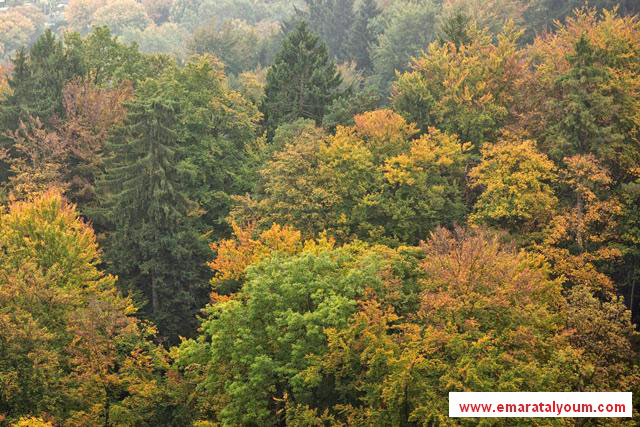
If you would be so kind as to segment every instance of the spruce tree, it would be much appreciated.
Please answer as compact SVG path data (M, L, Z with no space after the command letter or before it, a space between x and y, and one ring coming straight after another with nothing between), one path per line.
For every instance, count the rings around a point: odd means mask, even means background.
M82 68L80 60L77 56L66 51L61 40L57 39L51 31L47 30L43 35L38 38L27 54L24 49L19 52L13 62L15 71L8 81L11 92L5 99L0 107L1 122L4 127L10 129L17 129L20 120L25 120L30 116L37 117L45 123L55 115L59 116L63 114L62 93L65 84L72 79L82 74Z
M63 102L63 89L67 82L82 74L82 68L79 58L75 55L66 51L62 42L48 29L44 34L40 36L28 52L24 48L19 51L13 61L14 70L8 81L10 91L0 102L0 130L9 131L18 129L21 121L27 123L31 117L39 119L47 127L51 126L53 117L62 117L64 113ZM11 156L16 154L13 148L13 141L0 132L0 149L8 149ZM9 176L8 167L4 162L0 161L0 183L4 182Z
M161 334L174 343L179 335L189 335L195 320L195 313L200 307L202 293L206 294L207 280L202 278L204 263L209 254L191 213L193 204L187 197L180 178L179 109L177 82L163 78L146 80L137 91L136 98L128 105L129 113L125 125L120 128L109 147L111 157L106 176L101 185L101 192L107 219L112 227L109 237L106 256L113 272L119 276L121 284L127 292L144 303L143 312L156 323Z
M350 57L355 61L358 68L363 71L368 72L372 71L373 67L369 51L372 44L375 43L376 35L371 26L371 22L381 13L377 6L375 0L363 0L358 10L350 33L349 44Z
M466 15L464 11L459 9L453 12L451 15L444 18L440 25L440 34L439 39L440 43L453 43L458 48L462 45L468 45L472 40L469 31L469 26L471 21L470 17Z
M313 32L317 34L327 44L327 48L330 55L340 62L345 62L351 59L349 45L350 32L355 20L354 11L354 0L305 0L306 7L304 11L296 9L297 19L306 21Z
M555 120L547 125L545 139L551 155L557 160L574 155L593 154L602 160L615 177L620 177L640 161L640 152L627 136L629 132L629 123L627 119L637 109L634 97L623 86L607 63L606 53L596 46L583 34L575 43L574 53L567 55L570 68L555 81L555 92L558 96L548 101L555 114Z
M293 121L299 118L313 119L319 126L329 105L338 96L341 79L334 62L329 58L326 46L319 38L310 31L307 24L303 21L297 25L295 29L288 34L279 53L267 74L267 81L264 98L261 107L266 127L271 135L280 124Z

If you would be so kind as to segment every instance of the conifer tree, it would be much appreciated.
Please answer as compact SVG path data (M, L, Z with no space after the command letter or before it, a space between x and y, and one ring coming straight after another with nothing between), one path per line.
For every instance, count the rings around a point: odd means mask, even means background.
M350 55L356 63L358 69L369 72L373 69L373 66L369 52L371 46L375 41L376 35L370 23L381 13L377 6L375 0L364 0L358 9L350 35L349 44Z
M338 95L341 78L338 73L334 62L330 60L326 47L317 36L312 33L305 22L300 22L284 41L282 48L268 72L264 98L261 108L267 128L271 136L280 124L293 121L298 118L314 119L319 126L327 108Z
M296 9L297 18L308 22L310 28L315 33L326 43L329 54L341 63L350 59L349 39L351 34L351 29L355 22L354 9L354 0L305 0L306 10L303 11Z
M629 123L625 116L639 110L638 103L631 94L623 90L615 74L602 59L606 52L600 50L583 34L574 44L575 53L566 56L570 66L567 72L557 78L554 89L556 93L561 94L557 99L552 99L550 105L556 108L557 120L549 126L545 136L550 152L557 159L567 155L595 153L618 178L640 161L640 151L629 143Z
M80 62L76 56L65 52L62 42L48 29L34 44L28 52L24 49L20 50L13 61L14 72L7 82L10 90L0 101L0 129L14 131L18 129L21 121L28 122L31 117L41 120L43 124L48 125L52 116L63 116L63 88L68 81L81 74L82 70ZM0 150L7 149L12 157L16 155L11 139L0 134ZM5 182L9 175L9 166L0 160L0 183Z
M201 240L190 212L193 205L182 188L178 164L180 147L178 117L180 105L176 95L180 93L176 81L163 77L143 82L137 93L136 99L128 105L129 114L124 126L118 131L109 148L112 155L102 187L102 195L107 213L107 220L112 226L107 254L113 272L118 274L125 288L130 294L149 302L144 308L144 313L154 320L164 337L177 338L178 334L187 334L189 323L198 307L196 286L207 282L197 280Z
M467 45L472 41L471 36L469 33L469 26L471 23L471 19L463 10L459 9L444 18L440 25L440 31L439 41L442 43L452 42L458 49L461 45Z
M0 110L0 123L10 129L17 129L20 120L26 120L29 115L36 117L45 122L54 115L63 115L62 94L63 88L68 81L81 74L82 70L79 58L65 51L61 40L57 39L49 29L40 37L30 49L28 53L23 49L19 52L14 61L15 70L8 82L11 92L2 103Z

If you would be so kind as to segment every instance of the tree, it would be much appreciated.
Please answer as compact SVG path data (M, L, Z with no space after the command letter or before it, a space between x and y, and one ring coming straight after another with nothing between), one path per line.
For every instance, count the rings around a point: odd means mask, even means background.
M198 54L209 53L214 55L220 59L225 65L227 73L236 75L241 72L255 69L259 64L259 56L262 43L255 28L248 26L245 22L239 21L225 21L219 29L214 26L200 28L194 33L189 43L189 50L194 53Z
M0 102L0 126L6 131L16 131L20 126L20 122L29 123L35 117L48 132L53 126L53 122L64 115L62 92L66 83L83 72L82 66L78 57L64 49L62 42L55 37L51 31L47 31L33 44L28 53L24 49L18 53L13 61L13 72L8 80L9 91ZM17 154L11 138L6 135L0 135L0 152L8 150L8 159L15 158ZM5 182L10 175L7 163L0 160L0 183Z
M374 67L374 76L382 93L388 93L392 81L396 76L396 72L403 72L409 68L412 58L418 55L436 38L436 18L438 9L432 0L416 1L404 0L393 3L381 16L383 29L376 43L370 51Z
M154 21L156 25L161 25L169 20L171 9L173 5L173 0L146 0L142 2L144 6L148 16Z
M357 239L393 245L404 243L417 243L426 232L441 224L451 224L463 218L465 212L460 190L468 147L456 138L434 130L420 138L412 140L417 130L398 115L389 110L379 110L355 116L355 126L337 128L335 135L328 137L309 123L279 129L274 140L280 148L261 170L261 180L254 196L239 198L240 202L234 213L240 224L258 220L259 229L268 229L272 223L293 225L309 238L324 230L341 242ZM281 145L285 130L293 131L287 138L291 143Z
M48 131L38 119L31 118L27 124L21 121L19 129L14 132L9 132L8 136L13 142L12 146L14 155L4 155L5 159L0 158L10 165L10 175L5 186L5 191L11 200L22 200L29 199L38 194L50 189L56 189L60 191L66 191L67 183L64 177L64 172L67 149L66 142L54 131Z
M46 31L31 47L29 52L21 51L13 61L14 70L8 82L11 92L3 101L0 107L0 122L6 130L16 130L20 120L26 121L30 115L39 119L47 126L51 126L50 119L56 116L61 117L63 113L62 92L66 83L83 72L79 58L71 52L65 51L61 40L57 39L51 31Z
M83 78L96 86L116 87L126 81L130 81L134 85L148 77L155 77L166 67L172 63L165 57L143 55L135 44L125 44L106 27L96 27L90 34L83 38L77 33L66 33L65 38L65 44L70 54L79 57L84 71Z
M502 128L516 119L511 107L516 83L525 72L521 59L524 54L518 50L517 41L521 32L507 24L495 44L487 31L474 31L470 34L473 40L459 49L454 43L432 43L422 55L414 60L411 70L399 76L392 89L392 102L394 109L409 121L416 123L423 130L432 127L457 135L463 141L472 143L477 154L483 143L496 141Z
M616 182L625 181L632 177L629 173L640 161L636 132L640 125L635 118L640 110L640 104L636 95L640 89L637 77L640 73L640 67L628 58L639 54L640 26L636 18L618 18L614 13L606 12L599 18L594 11L581 11L574 17L569 18L566 25L560 28L556 34L537 39L533 46L531 59L534 71L525 82L525 87L521 91L523 110L523 126L535 137L556 162L574 155L594 154L602 161Z
M463 45L468 45L472 41L470 33L473 23L469 15L461 8L457 8L444 15L441 20L439 27L439 39L440 43L453 43L458 49Z
M21 48L30 45L35 39L38 33L36 26L31 19L18 11L16 7L0 13L0 58L7 60L13 57L16 52Z
M528 24L528 40L532 40L536 34L542 34L555 28L555 22L559 21L564 24L569 21L576 10L584 10L590 8L599 12L606 10L610 11L617 8L618 12L624 16L631 16L640 12L640 8L635 0L568 0L564 1L558 0L539 0L532 2L525 14L525 17Z
M94 16L97 10L104 6L106 2L103 0L70 0L68 5L64 11L65 20L69 25L71 29L83 36L91 32L92 28L94 25Z
M93 22L95 26L107 26L114 35L122 35L128 29L136 29L143 30L152 23L143 6L138 2L131 0L115 0L105 4L96 10L94 15Z
M586 286L576 286L567 292L567 309L565 315L567 326L573 331L569 339L574 347L581 349L580 359L582 368L577 383L571 388L576 391L615 390L637 390L640 385L640 377L638 369L638 354L633 344L639 335L631 319L631 314L620 297L600 299Z
M159 77L141 82L132 101L127 104L127 118L107 148L107 176L99 192L103 204L94 216L96 221L105 225L109 236L106 254L113 272L118 274L127 291L146 302L142 312L154 320L163 336L171 342L177 341L178 335L189 336L195 328L195 313L205 304L210 276L204 264L211 254L204 236L222 237L229 229L224 219L228 214L231 194L247 191L251 186L246 169L253 167L245 150L247 144L254 139L258 116L254 106L227 88L221 64L207 56L196 59L182 69L168 68Z
M108 148L111 159L107 166L107 175L100 193L107 208L108 221L113 224L107 254L111 267L123 280L122 284L132 296L141 293L150 304L142 308L159 327L162 334L175 339L178 334L188 332L183 321L197 309L197 282L193 282L193 270L187 270L197 258L197 247L202 238L194 226L194 218L188 214L194 208L180 185L178 120L179 108L177 82L166 78L146 81L137 89L135 98L128 106L128 116L124 124ZM175 270L179 264L184 271Z
M141 52L149 54L161 54L171 56L180 60L186 57L185 45L188 35L185 31L176 24L167 22L161 25L152 24L148 26L143 30L135 29L127 29L123 32L122 39L139 46Z
M524 24L524 15L529 8L531 2L523 0L445 0L443 6L443 16L454 16L459 13L472 18L475 25L480 28L485 28L493 34L499 34L503 26L509 21L511 21L520 27Z
M538 152L533 141L520 139L513 135L507 135L495 145L489 145L482 149L482 160L469 174L473 186L481 186L482 192L474 206L474 212L470 217L470 221L492 226L505 228L515 234L524 234L542 230L554 215L557 202L552 185L557 179L554 172L554 164L543 154Z
M67 196L72 202L76 203L83 214L87 214L90 208L95 208L97 203L96 190L97 181L104 168L104 155L105 145L110 132L124 121L126 114L124 103L132 97L132 89L130 84L123 83L113 88L99 88L89 82L78 79L68 83L64 90L64 103L66 120L57 126L56 132L64 141L66 151L64 162L64 180L68 187Z
M415 291L410 280L394 287L394 278L403 274L402 261L402 255L387 248L356 244L334 249L328 241L306 241L296 254L276 249L247 268L244 286L233 298L220 300L210 305L198 339L183 342L178 351L177 364L190 381L204 385L199 400L204 407L203 416L213 421L232 424L255 423L262 425L281 425L285 420L284 398L321 408L329 407L340 399L330 377L305 372L314 356L321 358L327 351L326 328L345 328L350 317L357 309L357 300L371 288L383 296L395 292L401 302Z
M536 39L531 49L529 61L534 71L522 81L522 87L516 92L521 126L539 142L539 146L566 172L566 209L551 230L562 230L548 235L555 243L552 257L560 274L565 274L573 285L587 282L592 289L605 289L610 292L616 287L625 293L634 288L636 277L634 214L627 206L634 201L633 184L637 178L637 167L640 157L638 138L640 104L638 100L640 66L632 59L640 54L640 24L636 18L620 17L614 12L603 11L601 15L592 10L582 10L569 17L556 33Z
M97 176L102 172L104 143L110 130L124 119L125 111L122 103L131 96L131 88L126 84L114 89L100 89L89 83L78 80L74 80L66 85L63 95L66 120L56 122L52 130L47 129L38 118L29 117L28 122L21 122L18 130L6 134L12 142L13 155L5 154L5 161L10 167L11 174L5 186L6 191L10 199L28 199L48 189L54 188L64 193L74 202L81 204L80 208L85 215L90 207L95 208L95 188Z
M0 412L9 416L8 421L30 416L42 416L56 424L81 425L122 425L128 422L123 415L134 413L138 422L152 422L153 406L140 404L143 396L156 401L157 395L163 394L164 381L157 373L166 363L166 355L148 340L153 330L133 317L135 309L130 299L122 297L116 290L114 277L99 271L97 267L101 262L95 236L90 227L79 219L74 207L65 202L59 194L48 192L31 201L11 204L7 213L0 215L0 289Z
M339 62L344 62L351 59L349 47L349 41L351 30L355 20L354 13L354 0L304 0L305 10L296 9L297 18L301 21L306 21L309 25L311 31L319 36L322 41L326 44L329 54Z
M583 286L593 292L609 297L615 294L614 282L603 271L604 266L618 262L622 254L619 246L616 242L618 225L623 208L617 196L610 193L612 179L610 174L593 155L577 155L564 159L561 181L570 197L552 219L544 233L544 239L538 248L547 258L551 264L553 273L566 278L568 287Z
M375 0L363 0L359 6L349 37L349 57L353 59L359 69L365 72L371 72L373 69L373 64L370 55L370 51L378 38L373 28L373 22L381 13L376 4Z
M329 58L326 47L318 38L310 32L306 23L302 22L291 32L286 37L273 65L268 69L264 100L261 107L266 127L271 135L280 124L292 121L298 118L308 118L314 120L319 126L329 104L339 95L338 90L341 80L335 65Z
M634 335L621 303L614 301L601 306L588 292L563 296L560 281L551 279L547 268L539 257L513 250L499 242L499 237L478 229L448 231L440 229L422 246L423 252L420 304L414 313L406 315L375 294L363 299L347 327L328 329L328 352L312 359L312 364L306 371L308 379L330 376L333 380L341 402L327 411L312 406L292 405L292 420L319 424L320 420L331 420L333 424L352 425L372 424L376 425L448 422L448 392L453 391L479 390L503 391L587 389L635 389L637 385L636 362L630 347ZM598 342L599 352L591 344Z

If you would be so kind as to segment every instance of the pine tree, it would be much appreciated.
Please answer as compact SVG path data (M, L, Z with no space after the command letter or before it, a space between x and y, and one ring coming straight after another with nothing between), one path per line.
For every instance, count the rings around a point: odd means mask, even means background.
M284 40L283 45L267 75L267 84L265 90L265 95L261 108L268 131L271 136L275 130L280 124L293 121L298 118L314 119L319 126L327 108L338 95L341 79L334 62L329 59L327 49L317 36L312 33L305 22L301 22Z
M368 72L372 70L373 66L369 51L370 47L375 41L376 35L370 24L381 12L377 7L375 0L363 0L357 12L355 20L350 34L349 45L350 56L355 60L358 69Z
M180 105L176 97L179 92L176 81L146 80L139 89L136 99L129 104L129 113L126 123L118 132L109 148L112 158L101 189L108 220L113 226L106 255L113 271L129 293L150 302L144 308L144 313L155 321L162 335L176 340L178 335L188 335L190 322L198 308L198 284L206 284L206 280L198 280L199 269L208 253L202 250L203 243L190 213L192 205L181 185L178 163L180 153L178 116Z

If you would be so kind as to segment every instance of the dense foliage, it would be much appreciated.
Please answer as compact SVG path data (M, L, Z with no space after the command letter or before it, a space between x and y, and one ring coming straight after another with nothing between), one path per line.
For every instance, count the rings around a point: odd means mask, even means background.
M0 426L342 426L541 425L534 419L448 419L448 393L454 391L640 391L640 284L640 19L635 1L603 1L591 10L587 1L515 0L332 0L291 2L278 0L70 0L61 24L51 25L51 11L22 5L0 12L0 222ZM556 425L635 425L635 418L560 420Z

